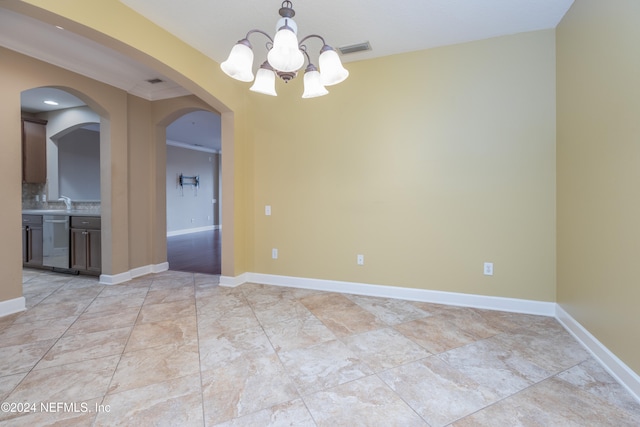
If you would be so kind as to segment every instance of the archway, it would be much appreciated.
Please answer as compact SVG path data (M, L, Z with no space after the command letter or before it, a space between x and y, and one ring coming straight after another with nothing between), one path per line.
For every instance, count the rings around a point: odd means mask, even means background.
M221 116L205 109L184 113L166 127L166 188L167 258L170 270L175 270L217 275L221 274L221 154Z
M66 204L58 198L63 195L69 196L70 203L68 208L81 209L89 209L99 215L101 198L101 190L103 177L100 152L102 145L100 127L102 117L87 104L95 104L88 96L71 88L63 87L44 86L21 91L21 115L24 120L38 120L43 128L42 155L46 158L45 171L45 179L33 181L22 179L22 209L31 209L36 213L46 210L64 209ZM106 252L101 249L99 253Z

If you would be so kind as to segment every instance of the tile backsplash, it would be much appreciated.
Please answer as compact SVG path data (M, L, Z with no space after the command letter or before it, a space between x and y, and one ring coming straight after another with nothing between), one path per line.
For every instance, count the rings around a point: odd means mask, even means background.
M46 184L22 183L22 209L65 209L65 204L61 201L55 200L43 202L41 197L49 192ZM100 209L101 205L100 201L72 201L72 208L78 210L93 210Z

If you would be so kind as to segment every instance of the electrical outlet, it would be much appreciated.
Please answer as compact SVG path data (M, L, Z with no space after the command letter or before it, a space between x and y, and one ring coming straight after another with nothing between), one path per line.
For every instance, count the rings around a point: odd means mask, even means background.
M358 254L357 257L357 265L364 265L364 255L360 254Z
M191 223L194 223L195 222L195 218L191 218Z
M484 265L484 275L491 276L493 275L493 263L489 262L485 262Z
M272 251L272 259L277 259L278 257L278 250L277 248L273 248Z
M271 214L271 207L270 205L266 205L265 208L265 214L266 216L270 216Z

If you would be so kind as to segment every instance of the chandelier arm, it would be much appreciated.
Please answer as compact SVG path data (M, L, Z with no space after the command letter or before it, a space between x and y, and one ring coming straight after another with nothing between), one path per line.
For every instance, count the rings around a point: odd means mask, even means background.
M299 48L305 56L309 65L311 65L311 61L309 55L307 51L307 49L306 45L299 44Z
M327 44L326 43L323 37L319 35L315 34L310 34L312 35L305 36L299 43L300 46L307 40L311 38L317 38L321 40L323 44L323 46Z
M251 34L255 33L259 33L263 35L268 38L271 43L273 43L273 40L271 36L265 32L261 30L256 29L252 29L246 34L245 39L248 39Z

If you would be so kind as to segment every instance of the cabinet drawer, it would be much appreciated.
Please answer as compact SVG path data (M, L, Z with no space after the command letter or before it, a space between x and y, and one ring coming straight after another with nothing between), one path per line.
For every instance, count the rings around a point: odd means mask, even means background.
M101 229L101 217L94 217L76 216L71 218L71 228L90 229Z
M43 223L42 220L42 216L40 215L22 215L22 222L23 224L32 225L40 225Z

